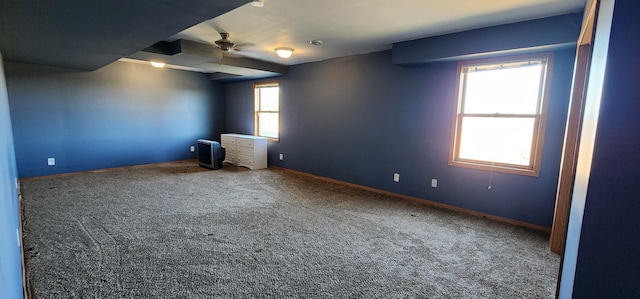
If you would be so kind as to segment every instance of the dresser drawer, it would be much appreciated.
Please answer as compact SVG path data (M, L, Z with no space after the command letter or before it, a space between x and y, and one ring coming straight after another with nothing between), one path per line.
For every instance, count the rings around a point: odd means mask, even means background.
M236 148L235 144L227 143L223 143L225 142L221 143L221 147L225 148L226 152L232 152L236 150Z
M235 145L236 143L236 137L227 136L223 135L221 135L221 145L222 143L224 148L224 144L231 145Z
M241 147L241 146L236 148L235 152L241 155L252 156L253 156L254 152L253 148L245 147Z
M235 161L240 164L251 165L253 164L253 157L244 155L237 155Z
M233 153L229 154L230 153L226 153L225 158L224 162L225 161L230 162L237 162L237 155Z
M239 138L237 139L236 139L238 147L239 146L253 148L254 146L254 141L251 139L247 139Z
M224 148L226 153L229 154L231 153L232 154L237 152L237 149L235 145L225 144L223 144L220 146Z

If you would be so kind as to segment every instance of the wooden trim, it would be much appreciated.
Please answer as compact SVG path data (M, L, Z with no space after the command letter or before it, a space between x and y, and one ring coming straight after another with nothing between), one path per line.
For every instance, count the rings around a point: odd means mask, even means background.
M453 114L451 130L450 135L450 143L448 165L452 166L454 162L459 155L460 134L458 134L458 127L461 127L462 117L460 117L461 112L461 108L464 101L464 96L466 91L466 87L463 83L464 81L462 78L467 75L463 70L463 63L459 62L457 66L455 94L454 99Z
M365 186L359 185L325 177L281 167L269 165L269 168L285 171L325 181L343 185L367 191L389 196L417 202L418 203L454 211L514 225L549 233L550 228L529 223L467 209L424 199L383 190ZM52 175L20 179L20 181L24 181L64 177L92 173L100 173L119 170L135 169L157 165L161 165L188 162L192 162L197 164L197 160L193 159L183 160L167 162L129 166L79 172Z
M553 222L549 243L551 251L559 254L564 251L572 196L576 170L580 133L582 125L585 91L587 83L591 58L595 18L597 1L593 1L581 32L576 54L574 77L565 133L560 171L557 190Z
M280 170L317 179L328 182L342 185L387 196L398 198L416 203L434 207L448 210L482 218L526 228L544 232L546 233L550 233L550 228L516 220L503 217L480 212L455 206L420 198L392 192L342 181L334 179L315 175L308 173L271 165L268 168Z
M537 127L539 131L537 135L536 145L535 152L536 157L534 163L535 163L534 168L535 176L539 176L543 154L545 136L547 120L548 116L548 110L550 105L551 97L552 81L554 69L554 58L555 58L553 53L549 53L547 57L546 73L544 79L544 84L542 98L542 103L540 119L539 120L540 122Z
M595 3L599 1L594 0L591 5L585 21L582 28L578 41L578 45L583 45L592 44L594 36L594 33L596 18L595 18L597 6Z
M477 65L503 64L506 64L514 62L536 60L544 60L550 56L548 55L552 55L552 52L540 52L536 53L524 54L516 55L512 55L502 56L487 58L482 58L460 61L459 64L459 69L462 73L464 66Z
M496 113L492 114L484 113L459 113L458 115L461 117L465 117L486 118L539 118L540 114L504 114Z
M254 100L254 135L267 138L268 142L279 142L280 134L280 107L280 92L278 98L278 111L269 111L259 110L260 102L260 98L256 92L258 87L280 87L280 80L272 80L266 81L254 82L253 86ZM274 137L266 136L259 135L260 130L259 123L259 119L258 115L261 113L273 113L278 114L278 137Z
M269 86L267 85L277 86L281 83L280 82L279 80L266 80L264 81L258 81L253 83L254 88L257 86Z
M512 171L517 172L529 172L533 173L533 165L522 165L522 166L515 164L510 164L498 162L488 162L481 160L468 159L464 158L459 158L458 160L453 162L453 165L457 165L472 168L476 168L483 169L482 166L488 167L487 170L491 170L500 168L504 172L508 172Z
M579 51L576 61L575 81L572 94L566 128L565 137L558 183L552 231L549 242L550 250L556 253L561 253L564 249L564 240L566 236L566 232L574 179L577 160L578 142L580 133L583 104L584 92L591 49L589 45L581 45Z
M185 160L181 160L165 162L145 164L108 168L94 170L75 172L58 174L41 176L25 178L21 178L20 181L26 181L44 179L57 178L84 174L95 173L100 173L113 171L120 170L124 170L142 168L152 166L164 165L169 164L175 163L194 162L197 166L198 162L197 159L189 159Z

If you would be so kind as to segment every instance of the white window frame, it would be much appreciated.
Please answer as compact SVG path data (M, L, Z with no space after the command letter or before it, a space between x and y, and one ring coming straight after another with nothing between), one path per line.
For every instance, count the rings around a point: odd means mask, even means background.
M261 136L266 138L270 141L279 142L280 134L280 93L278 96L278 110L260 110L260 93L258 89L268 87L280 87L279 81L271 81L267 82L262 82L254 83L253 90L254 88L254 112L255 136L259 136L260 129L259 114L276 114L278 121L278 137L268 136Z

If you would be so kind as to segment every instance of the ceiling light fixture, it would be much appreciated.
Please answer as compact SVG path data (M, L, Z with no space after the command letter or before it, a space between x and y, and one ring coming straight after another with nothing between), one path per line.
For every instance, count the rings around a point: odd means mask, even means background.
M251 5L255 7L263 7L264 5L264 1L262 0L255 0L251 2Z
M294 50L295 49L284 47L279 47L274 49L275 50L277 55L282 58L289 58L292 54Z
M323 41L321 40L311 40L310 39L309 44L317 46L319 46L323 44Z
M161 62L154 61L150 61L150 64L154 67L159 68L163 68L165 65L165 63Z

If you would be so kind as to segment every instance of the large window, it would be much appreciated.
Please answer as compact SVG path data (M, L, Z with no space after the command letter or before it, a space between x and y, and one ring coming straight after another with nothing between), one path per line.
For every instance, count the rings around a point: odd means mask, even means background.
M456 112L449 163L451 165L484 169L535 176L539 175L546 113L553 57L550 53L485 60L461 62L458 68L458 86Z
M255 109L255 135L266 137L273 141L279 141L279 83L275 82L270 82L268 83L258 83L254 85Z

